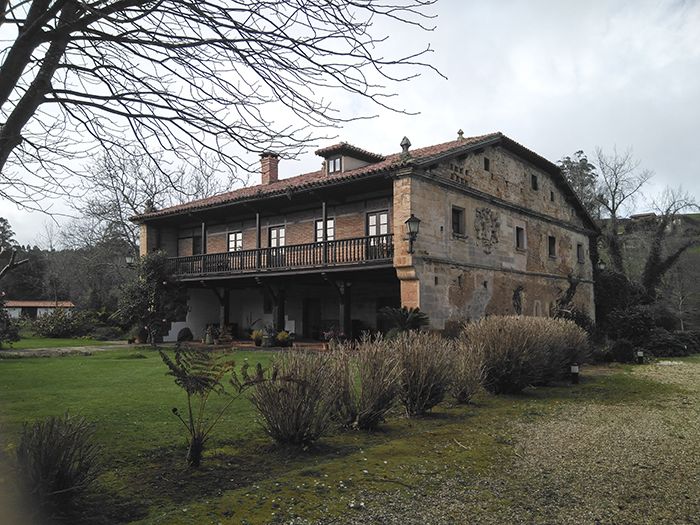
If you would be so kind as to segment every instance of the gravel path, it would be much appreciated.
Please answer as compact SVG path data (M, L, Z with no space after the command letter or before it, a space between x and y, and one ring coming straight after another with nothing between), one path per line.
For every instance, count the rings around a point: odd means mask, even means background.
M133 347L135 345L128 345L126 342L118 341L106 342L102 345L62 347L24 349L2 348L2 354L11 356L22 357L58 357L72 355L89 355L95 352L111 351Z
M514 454L480 477L468 479L459 472L443 481L440 491L401 490L379 494L359 494L365 506L360 510L351 510L343 519L323 522L329 524L463 524L700 524L700 363L659 364L636 368L634 374L649 379L682 387L682 391L632 402L605 402L584 399L564 404L551 415L513 424Z

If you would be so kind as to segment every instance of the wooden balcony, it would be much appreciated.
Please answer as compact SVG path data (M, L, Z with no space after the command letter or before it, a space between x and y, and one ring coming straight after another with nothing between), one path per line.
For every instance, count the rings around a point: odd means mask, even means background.
M392 264L394 251L392 234L345 239L272 248L266 248L170 258L169 262L172 273L180 279L241 275L271 272L283 272L287 271L388 264Z

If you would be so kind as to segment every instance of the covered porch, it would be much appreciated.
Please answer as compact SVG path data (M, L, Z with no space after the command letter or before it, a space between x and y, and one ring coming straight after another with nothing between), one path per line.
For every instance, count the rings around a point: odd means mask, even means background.
M196 339L202 338L208 325L227 326L234 339L247 339L251 329L261 330L270 325L278 332L284 330L295 334L297 340L323 340L325 334L330 332L356 338L366 331L383 331L387 329L378 313L383 306L400 306L400 282L393 268L374 268L350 270L336 269L297 274L242 276L237 278L204 280L188 283L188 312L185 320L173 323L165 341L175 341L181 328L188 327Z

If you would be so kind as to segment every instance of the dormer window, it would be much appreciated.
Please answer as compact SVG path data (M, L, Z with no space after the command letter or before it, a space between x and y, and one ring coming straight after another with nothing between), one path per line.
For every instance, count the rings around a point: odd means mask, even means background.
M342 161L340 156L336 157L327 159L327 165L328 173L334 173L342 171Z
M316 151L316 154L325 159L325 174L330 175L344 172L348 172L367 165L380 162L384 160L383 156L362 149L344 142L343 142Z

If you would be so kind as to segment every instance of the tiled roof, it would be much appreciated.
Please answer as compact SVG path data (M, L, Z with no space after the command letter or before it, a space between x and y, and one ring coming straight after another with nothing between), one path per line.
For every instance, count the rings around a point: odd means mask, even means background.
M413 162L428 162L433 158L467 146L474 145L503 137L502 133L498 132L479 136L463 138L423 148L412 149L408 156L398 153L385 156L384 160L351 170L335 174L328 175L322 170L279 180L269 184L263 184L241 188L236 190L147 213L146 213L131 218L136 221L178 214L215 206L224 205L248 199L266 197L283 194L291 190L309 189L365 177L394 169Z
M73 308L75 305L70 301L61 301L39 300L5 300L5 307L10 308L21 308L25 307L32 308L34 307L39 308Z
M315 151L315 154L325 158L333 155L346 153L349 156L362 160L365 160L369 162L378 162L385 159L384 155L377 154L345 142L341 142Z

